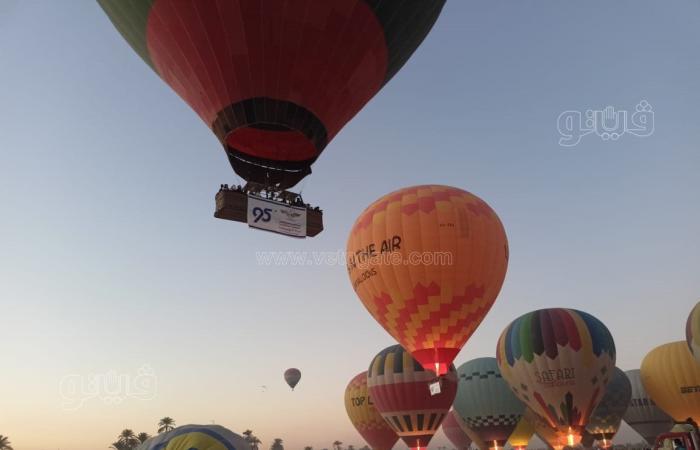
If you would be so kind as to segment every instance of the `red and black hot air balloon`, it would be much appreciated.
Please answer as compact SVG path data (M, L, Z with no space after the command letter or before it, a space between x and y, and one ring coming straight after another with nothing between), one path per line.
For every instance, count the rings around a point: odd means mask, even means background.
M273 189L290 189L311 172L311 166L327 145L343 127L404 65L429 32L442 10L446 0L97 0L110 19L129 44L158 75L193 108L220 140L236 173L246 180Z
M425 368L398 344L385 349L375 356L368 371L367 378L368 391L377 410L408 447L413 450L426 448L448 413L457 393L457 374L454 365L450 365L447 372L440 378L441 392L437 394L431 392L430 386L437 378L436 373Z

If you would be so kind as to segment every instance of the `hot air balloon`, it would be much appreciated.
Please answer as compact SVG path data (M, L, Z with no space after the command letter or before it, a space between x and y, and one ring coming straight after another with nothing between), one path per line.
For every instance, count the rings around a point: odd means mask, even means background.
M665 412L678 422L685 422L689 417L696 422L700 421L700 366L696 362L689 350L686 343L681 341L665 344L655 348L643 358L640 370L641 380L646 391L651 399Z
M617 367L615 367L602 399L593 412L586 427L586 431L592 435L599 443L601 448L609 448L612 444L612 440L619 429L624 414L628 407L632 397L632 389L631 384L625 373Z
M375 407L368 393L367 380L367 373L366 371L359 374L352 379L345 390L345 406L349 419L368 444L375 450L391 450L394 445L398 440L398 436L393 430L384 420Z
M284 373L284 378L286 382L290 387L293 390L299 382L301 377L301 373L299 369L295 368L288 368Z
M136 450L170 450L193 449L222 450L250 450L250 446L243 437L221 426L215 425L184 425L176 428L170 431L160 434L145 441L138 446Z
M528 445L535 431L534 425L523 415L515 428L511 434L508 440L508 442L514 450L524 450Z
M650 445L654 444L657 436L662 433L668 432L672 427L674 422L672 418L656 406L655 402L649 397L642 384L639 370L628 370L626 374L631 384L632 392L632 397L623 418L625 422L645 439Z
M454 358L488 312L499 292L505 277L508 258L507 238L499 218L483 200L463 190L446 186L429 185L405 188L382 197L367 208L355 222L347 242L348 271L354 289L369 312L423 367L440 375L445 374Z
M442 429L447 438L454 446L456 450L469 450L473 440L465 433L459 422L454 410L451 410L442 423Z
M474 431L491 449L502 449L515 429L523 414L525 406L513 393L507 383L503 380L495 358L486 357L474 359L460 366L457 371L459 377L457 395L454 402L454 409L470 429Z
M696 361L700 362L700 303L699 301L691 311L686 322L686 341L689 349Z
M540 416L531 409L527 407L523 415L524 419L531 423L534 428L536 435L549 447L556 450L562 450L567 442L567 436L551 426L548 421Z
M353 116L400 70L427 35L440 14L445 0L398 1L362 0L264 0L197 1L193 0L97 0L113 24L139 56L197 113L221 143L235 172L252 185L246 192L256 193L261 189L273 192L290 188L311 173L311 166L327 145ZM238 204L220 205L216 199L221 217L237 220L233 211L221 211L226 207L233 209Z
M457 426L471 442L473 446L474 446L480 450L488 450L488 445L483 441L479 437L474 431L472 431L453 409L449 411L449 412L442 425L446 435L447 435L447 429L453 426Z
M610 333L604 324L590 314L576 310L555 308L540 310L528 313L515 320L504 330L499 339L497 348L498 364L504 378L521 400L558 430L568 436L567 445L573 446L579 441L590 416L604 394L606 386L611 376L615 361L615 345Z
M454 366L441 378L441 393L432 396L430 385L437 375L433 372L425 369L398 344L385 349L374 358L369 368L367 381L369 393L377 409L385 420L411 449L420 449L426 447L448 413L455 397L457 389L457 375Z

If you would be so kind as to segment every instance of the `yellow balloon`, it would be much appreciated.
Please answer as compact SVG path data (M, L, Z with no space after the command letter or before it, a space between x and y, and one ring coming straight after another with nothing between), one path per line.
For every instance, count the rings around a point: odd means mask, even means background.
M643 360L640 371L641 380L650 398L665 412L675 420L681 422L691 417L696 422L700 422L700 367L695 360L689 350L685 341L663 344L649 352Z
M510 436L508 441L512 447L516 449L521 448L527 447L530 440L535 431L534 426L527 418L523 416L519 421L516 427Z

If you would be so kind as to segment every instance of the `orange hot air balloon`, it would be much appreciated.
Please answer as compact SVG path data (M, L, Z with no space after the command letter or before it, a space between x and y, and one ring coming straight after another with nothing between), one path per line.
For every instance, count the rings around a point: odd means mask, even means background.
M505 231L497 215L483 200L463 190L448 186L427 185L405 188L382 197L367 208L354 223L347 244L347 266L352 285L362 302L376 320L425 368L443 376L465 343L473 333L494 303L504 281L508 260L508 247Z
M351 421L357 430L373 450L391 450L395 443L398 441L399 437L385 421L374 405L369 396L367 384L367 373L366 371L359 374L352 379L345 390L345 405L347 413Z

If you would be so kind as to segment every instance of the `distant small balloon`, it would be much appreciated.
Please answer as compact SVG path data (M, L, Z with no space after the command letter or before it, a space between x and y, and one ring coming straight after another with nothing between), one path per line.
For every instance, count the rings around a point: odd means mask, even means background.
M301 377L301 373L299 369L295 368L291 368L286 370L284 374L284 378L286 382L291 388L293 390L299 382Z

